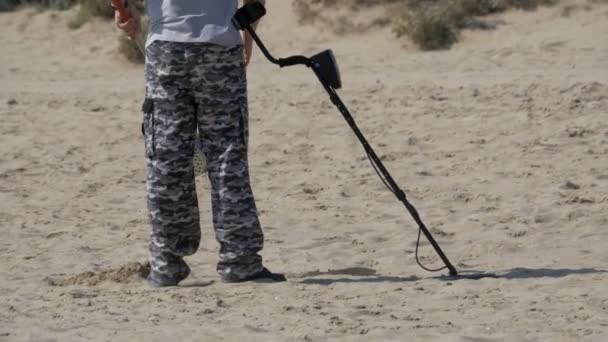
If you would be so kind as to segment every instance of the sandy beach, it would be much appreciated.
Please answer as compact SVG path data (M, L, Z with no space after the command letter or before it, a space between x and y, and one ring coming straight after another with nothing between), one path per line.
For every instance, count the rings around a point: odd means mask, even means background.
M187 259L194 272L180 287L151 290L139 276L147 256L148 222L145 204L145 158L140 128L144 81L142 67L128 63L117 53L117 32L111 23L98 20L72 31L66 25L73 11L40 11L30 8L0 14L0 230L0 341L608 341L608 4L604 1L564 0L557 5L530 11L513 10L491 17L500 23L494 30L466 30L457 44L447 51L424 52L395 37L390 27L375 27L339 35L321 25L298 25L291 0L272 1L259 33L275 55L310 54L332 47L340 65L344 85L340 93L362 130L417 209L452 262L464 274L493 273L497 276L478 280L446 277L447 272L427 273L417 266L414 256L417 226L402 206L376 176L356 138L309 70L302 68L278 69L256 52L248 70L250 109L250 161L252 184L266 237L263 255L270 269L287 273L287 284L223 284L215 272L218 248L211 225L208 179L197 178L204 239L200 252ZM421 261L430 268L442 265L424 238L420 249Z

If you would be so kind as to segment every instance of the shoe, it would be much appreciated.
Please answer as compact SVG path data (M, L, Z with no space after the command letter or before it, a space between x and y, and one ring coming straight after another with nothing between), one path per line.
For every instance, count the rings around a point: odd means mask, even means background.
M244 278L234 279L222 278L222 282L227 283L239 283L251 281L260 282L272 282L270 283L279 282L283 282L287 281L285 275L281 273L274 273L270 271L265 267L259 272L251 275Z
M149 273L146 278L146 283L153 288L157 288L177 286L181 281L187 278L190 274L190 268L186 265L184 269L179 273L173 275L179 278L169 278L165 276L159 274L155 274L152 270Z
M155 288L159 288L177 286L178 284L178 282L177 281L171 282L164 282L162 283L155 280L149 277L147 277L146 280L147 283L150 287Z

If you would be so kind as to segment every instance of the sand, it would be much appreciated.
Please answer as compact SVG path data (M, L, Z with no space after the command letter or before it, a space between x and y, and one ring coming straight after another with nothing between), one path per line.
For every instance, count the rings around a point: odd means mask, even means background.
M511 11L491 18L500 23L495 30L467 31L450 51L420 52L404 40L396 40L388 27L373 27L339 36L321 24L298 27L290 1L274 1L260 33L273 52L280 56L292 53L311 54L331 46L341 64L344 86L340 93L361 127L456 267L467 275L493 271L497 277L478 279L453 279L421 270L413 259L417 228L401 204L385 189L372 170L355 137L308 70L301 68L278 70L257 53L249 69L251 114L250 158L253 186L266 235L265 260L270 269L287 273L287 284L221 284L214 272L218 249L210 225L208 180L199 179L204 241L199 253L188 259L194 273L181 287L151 290L141 279L148 235L145 199L143 142L140 133L143 87L142 68L125 62L117 53L116 32L109 23L95 22L73 32L65 26L73 12L40 12L30 9L0 14L0 150L0 257L0 341L581 341L608 341L608 73L608 5L600 1L567 1L531 12ZM442 266L425 240L421 248L421 261L432 267Z

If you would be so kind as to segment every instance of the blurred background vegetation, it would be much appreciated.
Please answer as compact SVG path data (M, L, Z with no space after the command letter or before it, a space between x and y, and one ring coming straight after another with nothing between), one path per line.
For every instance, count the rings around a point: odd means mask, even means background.
M36 6L36 7L52 9L63 10L67 9L74 5L78 1L74 0L0 0L0 11L7 11L14 10L20 7L25 6Z
M325 15L326 9L349 9L353 15L358 14L368 8L383 6L387 8L384 17L369 18L368 27L373 26L391 25L397 37L409 37L421 50L428 50L447 49L458 40L461 30L465 28L492 29L496 24L478 19L487 15L504 11L510 8L532 10L542 5L554 5L558 0L300 0L293 3L302 24L320 22L324 23L338 32L358 31L341 26L350 24L348 18L337 18Z
M409 37L421 50L430 50L447 49L458 41L461 30L466 28L479 29L493 29L496 24L482 18L486 16L513 8L532 10L542 5L554 5L559 0L296 0L293 4L301 24L322 24L339 34L350 32L357 32L357 27L349 21L349 15L336 17L333 9L359 16L366 14L366 10L376 7L387 9L383 12L371 11L365 28L390 25L396 37ZM24 6L31 6L59 10L64 10L77 6L74 17L67 23L71 29L78 29L95 17L111 20L113 16L113 9L109 6L110 0L0 0L0 11L8 11ZM134 42L121 35L119 39L119 48L128 60L138 63L143 62L143 56ZM144 13L144 0L131 0L130 5L139 13ZM147 19L142 16L145 36Z

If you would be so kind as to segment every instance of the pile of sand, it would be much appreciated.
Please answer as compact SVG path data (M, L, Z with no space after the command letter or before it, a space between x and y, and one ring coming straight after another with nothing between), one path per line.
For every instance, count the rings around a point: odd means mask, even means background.
M95 286L103 282L126 283L135 282L147 277L147 276L150 271L150 265L147 263L143 264L141 263L133 262L114 269L97 272L93 272L89 271L80 273L76 275L65 277L51 277L47 278L48 284L52 286L65 286L76 285Z

